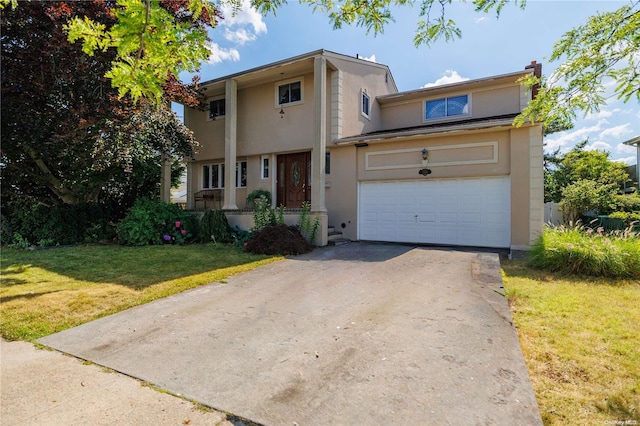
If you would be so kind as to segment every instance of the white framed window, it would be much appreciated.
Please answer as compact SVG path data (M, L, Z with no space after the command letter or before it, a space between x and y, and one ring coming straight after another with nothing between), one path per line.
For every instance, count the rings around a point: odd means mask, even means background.
M202 189L223 189L225 185L225 163L214 163L212 164L206 164L202 166ZM236 163L236 187L247 187L247 161L240 161Z
M215 99L210 101L209 106L208 119L213 120L217 118L225 116L226 110L225 97L220 99Z
M278 82L276 85L275 101L275 106L278 108L285 106L289 106L303 103L303 93L304 79L302 77L282 82Z
M366 89L362 89L361 92L361 113L364 117L369 118L370 118L370 96L367 94Z
M261 158L261 179L268 179L270 176L270 160L268 155L262 155Z
M465 95L428 100L424 104L424 121L429 120L440 119L459 116L466 116L470 115L470 95L465 94Z

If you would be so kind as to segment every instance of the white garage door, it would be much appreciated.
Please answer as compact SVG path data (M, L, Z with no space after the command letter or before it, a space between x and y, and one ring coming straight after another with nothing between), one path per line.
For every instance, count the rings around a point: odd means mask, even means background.
M361 182L359 188L358 219L358 236L360 240L439 244L488 247L510 247L510 185L508 177L477 178L407 181Z

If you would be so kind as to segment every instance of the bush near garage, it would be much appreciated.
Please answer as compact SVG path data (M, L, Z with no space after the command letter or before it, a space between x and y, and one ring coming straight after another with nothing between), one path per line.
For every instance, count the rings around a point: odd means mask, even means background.
M622 231L607 232L602 228L594 229L579 224L571 226L547 227L535 241L529 256L529 262L531 266L541 269L575 275L615 278L629 278L636 279L640 278L640 235L627 228Z

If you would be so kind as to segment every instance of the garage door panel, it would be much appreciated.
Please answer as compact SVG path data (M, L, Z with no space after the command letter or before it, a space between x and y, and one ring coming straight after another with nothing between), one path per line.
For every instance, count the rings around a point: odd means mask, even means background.
M358 235L360 239L416 243L427 243L495 247L508 247L510 243L510 186L508 177L494 177L490 178L432 179L413 181L361 182L358 205Z

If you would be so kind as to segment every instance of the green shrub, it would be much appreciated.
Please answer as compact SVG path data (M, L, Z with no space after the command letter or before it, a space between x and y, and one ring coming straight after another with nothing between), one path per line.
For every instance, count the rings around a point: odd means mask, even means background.
M209 210L204 213L200 223L200 241L203 242L228 243L233 242L233 238L231 228L223 211L219 210Z
M270 191L263 189L257 189L249 193L246 199L247 207L250 208L255 208L255 201L257 200L264 199L269 206L271 203L271 195Z
M320 221L319 217L316 217L312 224L310 213L310 202L304 202L302 208L299 219L299 223L298 226L303 236L310 242L314 244L320 225Z
M605 233L602 228L596 230L580 225L573 226L562 226L555 228L545 228L544 232L535 240L530 253L529 262L533 267L571 274L593 276L604 276L614 278L640 278L640 236L629 229Z
M636 191L635 193L622 195L617 195L615 199L616 205L616 210L623 212L635 212L640 214L640 196Z
M2 221L2 243L6 245L21 243L28 241L42 245L63 245L111 240L115 237L115 228L112 224L112 211L108 206L94 203L87 204L61 205L48 206L42 205L34 205L14 206L3 210ZM20 241L16 240L15 235L20 235Z
M190 215L184 212L178 205L148 199L140 198L129 210L125 218L118 224L117 231L119 244L138 246L160 244L183 244L192 240L194 235L197 235L197 221ZM193 228L187 228L188 224Z

